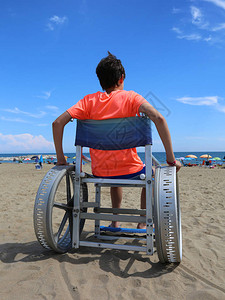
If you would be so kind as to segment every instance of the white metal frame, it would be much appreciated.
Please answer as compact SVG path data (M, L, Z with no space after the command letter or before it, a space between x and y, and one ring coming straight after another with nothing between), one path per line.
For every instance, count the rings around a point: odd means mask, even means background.
M72 242L72 247L79 248L79 246L83 246L105 248L126 250L139 251L145 252L151 256L153 253L154 242L153 235L153 218L152 209L153 205L152 198L152 159L158 166L158 162L152 155L151 145L145 145L145 156L146 170L145 179L116 179L94 178L83 177L84 174L81 169L82 163L82 147L78 145L76 147L76 166L74 186L75 193L74 194L73 227ZM95 202L84 203L85 207L100 208L101 186L105 186L142 187L146 187L146 210L143 210L140 216L141 210L132 210L114 209L110 208L106 209L105 213L97 212L89 213L88 212L84 213L81 212L79 194L81 182L90 183L94 183L96 187L96 191ZM103 239L111 241L122 238L119 236L102 236L100 230L100 221L102 220L139 223L146 222L146 238L140 238L146 241L146 246L122 245L113 243L91 242L90 241L80 240L79 227L80 219L90 219L95 220L95 236L99 239L103 240ZM128 237L123 237L123 239L132 239ZM115 210L118 214L112 214ZM136 215L132 215L129 213L135 213ZM107 212L111 212L111 214L106 213Z

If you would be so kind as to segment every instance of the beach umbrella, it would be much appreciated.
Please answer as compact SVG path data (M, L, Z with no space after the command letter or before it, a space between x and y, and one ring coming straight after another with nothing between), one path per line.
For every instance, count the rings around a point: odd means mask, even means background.
M38 157L39 156L35 155L31 157L31 161L32 160L38 159Z
M222 160L218 157L214 157L216 158L212 158L212 160Z
M205 155L201 155L200 158L207 158L208 159L213 157L208 154L203 154Z
M189 157L185 157L185 160L191 160L193 159Z
M184 157L178 157L180 158L176 158L176 160L184 160L186 158Z
M197 156L190 154L185 156L187 157L185 158L195 158L196 160Z
M32 159L29 158L25 158L24 161L28 161Z

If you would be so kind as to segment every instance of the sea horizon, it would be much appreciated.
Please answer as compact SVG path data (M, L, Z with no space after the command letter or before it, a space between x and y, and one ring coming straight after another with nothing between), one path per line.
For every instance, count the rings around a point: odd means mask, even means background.
M197 156L197 159L193 159L193 161L198 162L203 160L199 157L204 154L208 154L212 156L212 158L217 157L219 157L221 160L222 163L225 157L225 151L184 151L178 152L174 152L176 159L177 159L181 157L185 157L187 155L191 154ZM0 153L0 157L1 162L13 162L10 160L1 160L1 159L16 157L14 158L20 157L24 157L37 155L50 156L48 155L56 156L56 152L25 152L23 153ZM166 163L166 152L162 152L158 151L160 152L153 152L153 154L157 160L161 163ZM68 162L71 163L74 161L75 152L65 152L65 156L69 157L68 158ZM145 160L144 153L143 151L138 151L138 153L140 157L143 161ZM90 156L89 152L83 152L85 155ZM35 161L31 160L30 163L31 163Z

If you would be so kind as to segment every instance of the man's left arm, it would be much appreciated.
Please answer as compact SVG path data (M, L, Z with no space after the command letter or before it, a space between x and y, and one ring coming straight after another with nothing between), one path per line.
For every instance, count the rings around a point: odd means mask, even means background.
M63 139L63 134L65 125L71 120L71 115L66 111L55 120L52 124L53 136L54 142L57 158L57 165L66 165L67 163L64 155L62 143Z

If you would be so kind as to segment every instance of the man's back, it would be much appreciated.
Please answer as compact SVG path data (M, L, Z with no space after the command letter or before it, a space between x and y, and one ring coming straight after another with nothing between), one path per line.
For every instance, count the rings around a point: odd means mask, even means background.
M117 118L132 117L138 114L138 110L141 104L147 101L141 96L133 91L118 90L111 92L109 95L105 92L99 92L92 94L87 95L76 104L67 110L73 118L82 119L91 119L100 120L104 119Z
M66 111L71 115L72 118L81 119L91 119L100 120L114 118L119 118L132 117L136 115L141 104L147 102L143 97L132 91L117 90L110 93L110 94L99 92L87 95L76 104ZM104 151L91 149L90 152L92 160L92 171L95 176L116 176L138 172L143 168L143 164L138 156L135 148L131 149L127 149L118 151Z

